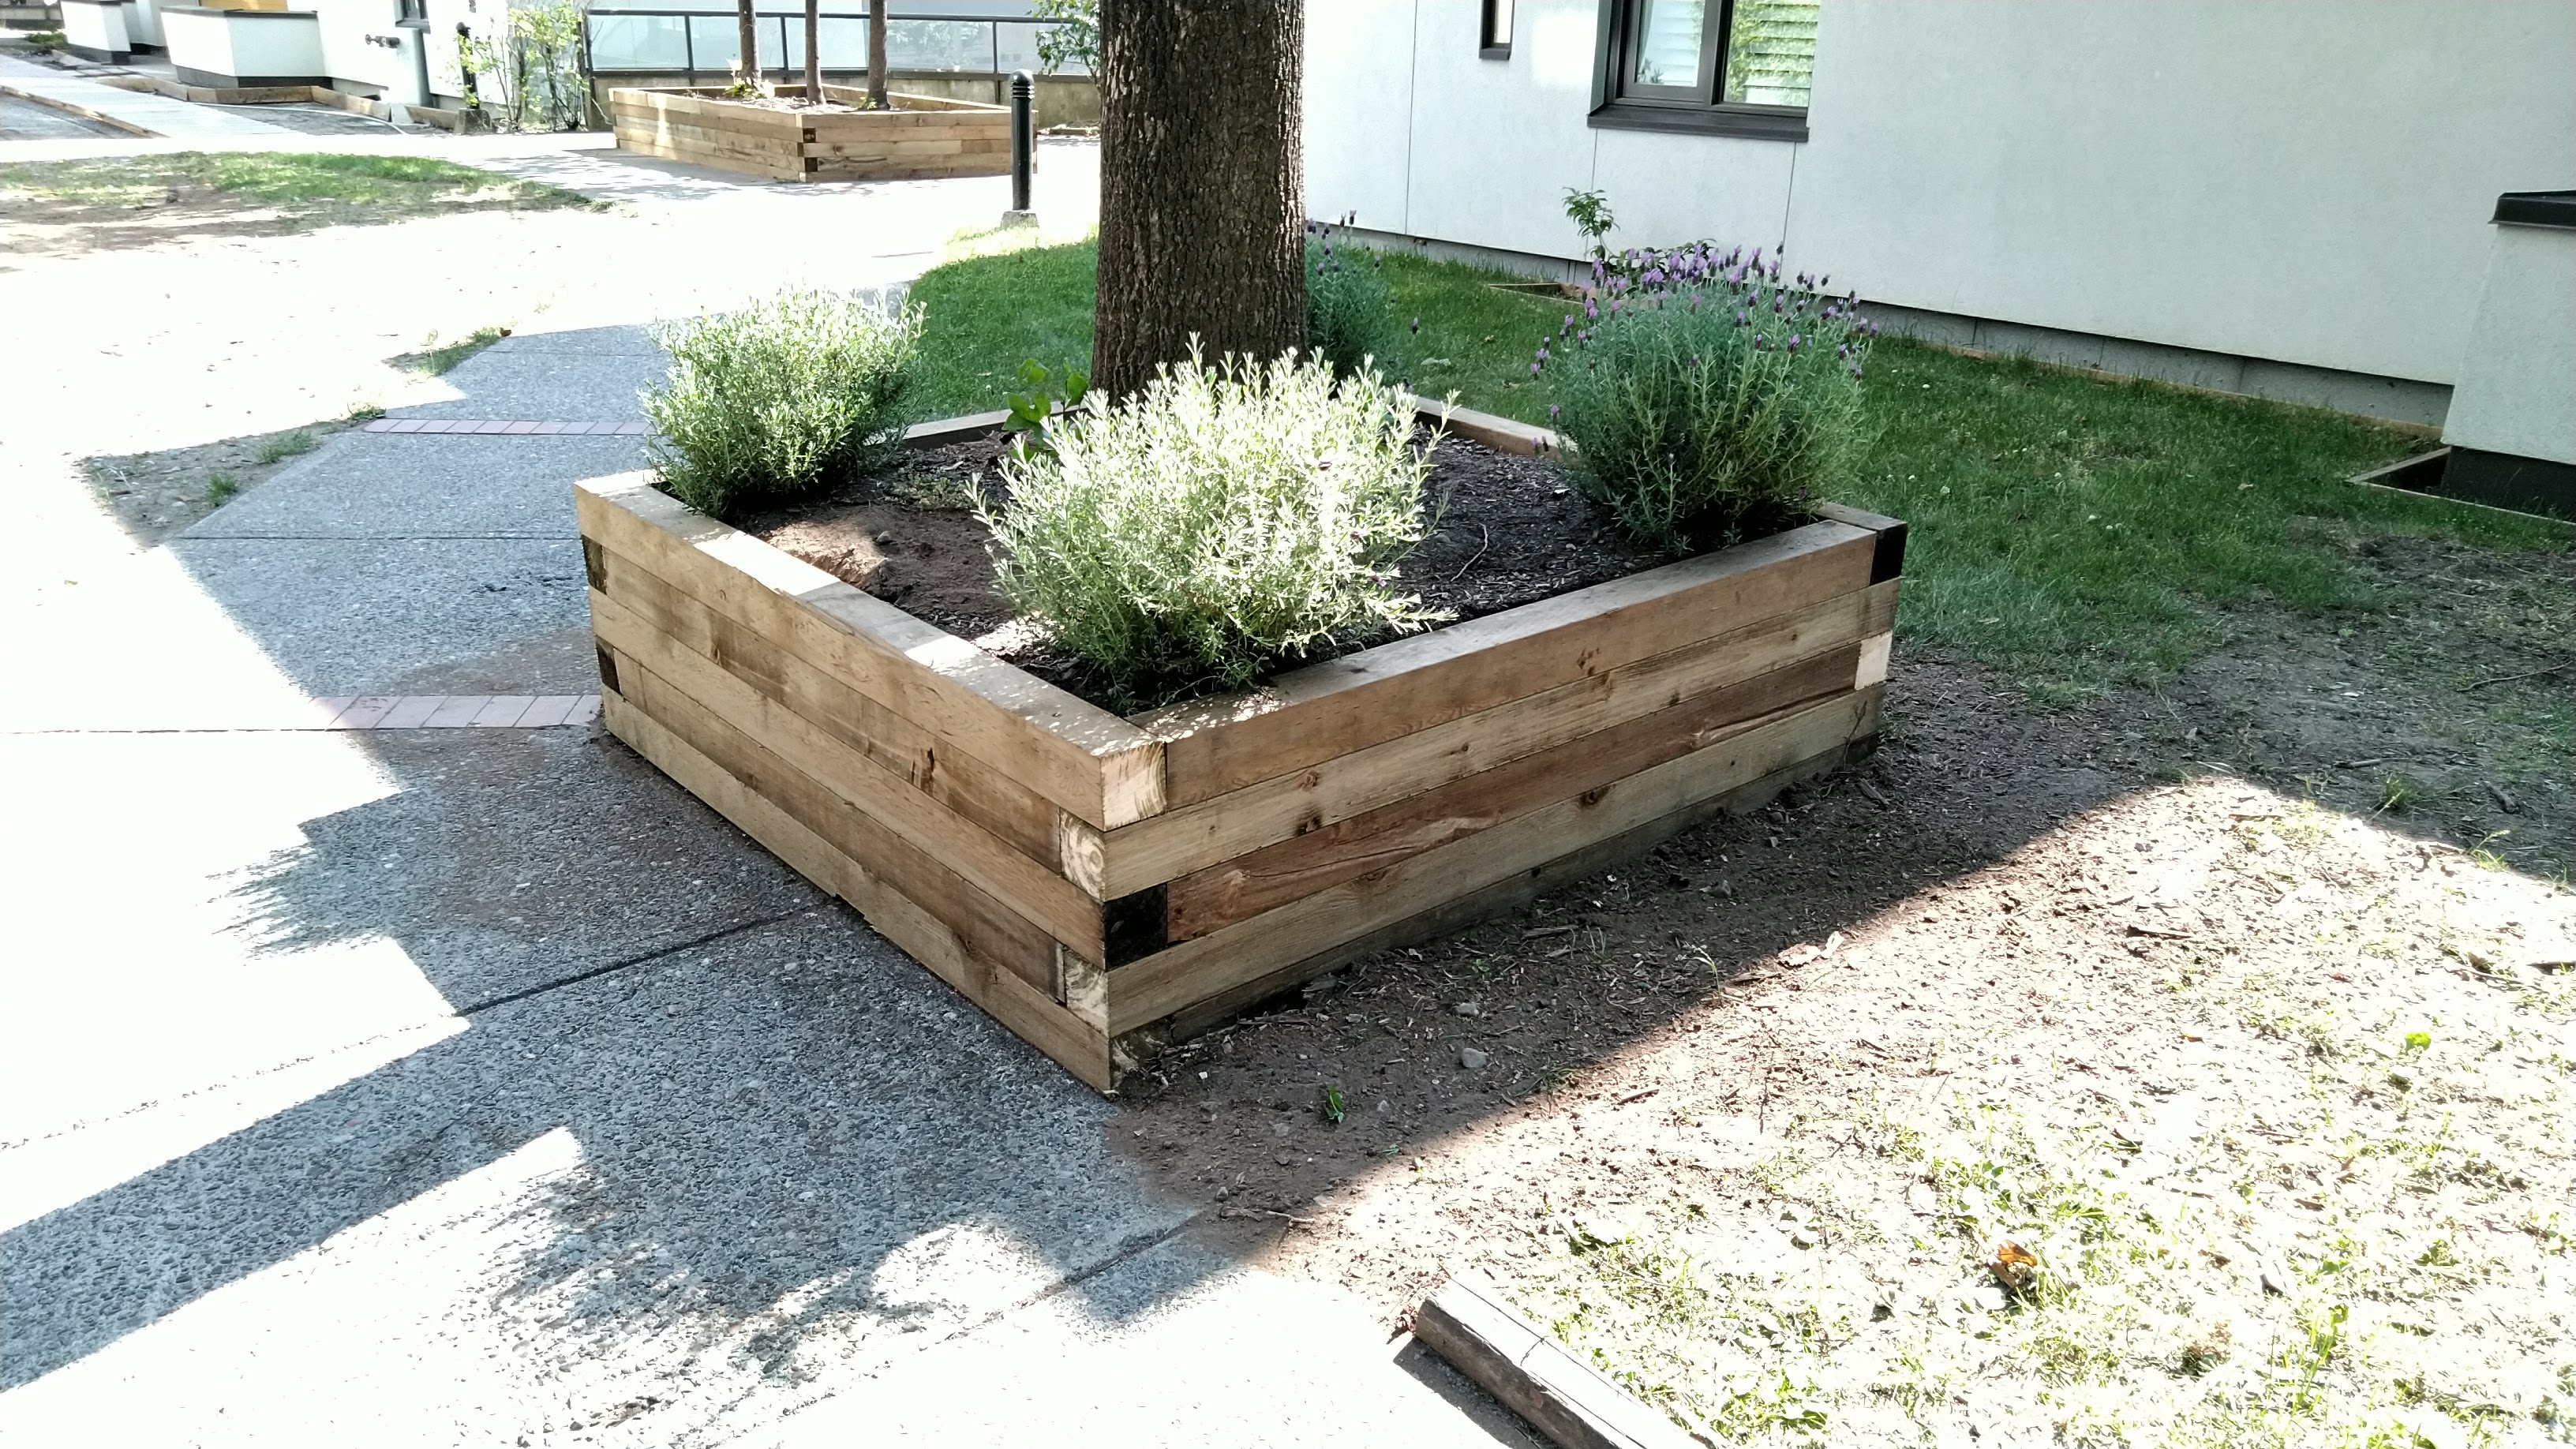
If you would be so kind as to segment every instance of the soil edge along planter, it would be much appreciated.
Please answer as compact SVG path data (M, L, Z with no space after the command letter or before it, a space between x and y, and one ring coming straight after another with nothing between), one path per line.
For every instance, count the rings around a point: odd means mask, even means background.
M621 149L666 159L787 180L880 180L1004 174L1011 164L1010 111L1002 106L909 94L890 95L891 109L879 111L789 111L728 99L721 88L619 88L609 94L616 144ZM853 104L864 102L865 90L826 85L825 99ZM779 85L781 96L802 96L802 85Z
M577 502L609 729L1080 1080L1103 1090L1154 1050L1338 964L1504 910L1866 751L1877 733L1906 530L1900 521L1832 506L1803 527L1292 671L1262 689L1120 718L654 489L639 472L580 482ZM1547 450L1552 435L1489 416L1426 405L1454 433L1521 454ZM914 428L914 443L945 441L999 426L998 414Z

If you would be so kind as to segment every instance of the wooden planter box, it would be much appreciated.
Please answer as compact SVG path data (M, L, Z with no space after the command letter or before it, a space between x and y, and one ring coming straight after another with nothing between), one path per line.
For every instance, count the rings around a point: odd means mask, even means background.
M777 110L724 98L721 88L618 89L609 94L618 147L667 159L788 180L879 180L1005 174L1011 165L1010 112L1001 106L910 94L889 95L895 109L885 111L804 113ZM826 85L826 99L855 103L864 100L864 90ZM780 95L802 96L803 86L779 86Z
M1262 689L1122 719L653 489L645 473L582 482L578 502L608 726L622 739L1077 1077L1102 1090L1153 1050L1337 964L1508 908L1866 750L1877 730L1904 540L1902 522L1846 509L1778 535L1295 670ZM1529 454L1553 444L1547 433L1461 410L1430 408L1462 435ZM913 430L916 443L995 426L999 414Z

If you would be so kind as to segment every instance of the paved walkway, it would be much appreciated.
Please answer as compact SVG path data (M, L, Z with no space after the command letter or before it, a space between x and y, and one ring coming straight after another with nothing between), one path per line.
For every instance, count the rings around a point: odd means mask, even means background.
M515 219L465 249L471 230L303 236L51 263L0 276L0 354L45 357L0 448L16 526L0 547L0 777L12 782L0 877L9 945L0 1033L0 1439L25 1444L1464 1443L1527 1442L1484 1401L1331 1292L1251 1271L1199 1242L1206 1202L1171 1196L1123 1152L1119 1116L591 724L478 729L494 698L561 703L596 691L569 484L641 463L634 394L662 365L640 322L717 294L668 247L702 235L734 238L722 287L899 282L993 187L947 183L784 200L654 170L626 180L664 213ZM82 494L77 456L249 431L442 320L520 244L566 247L532 323L436 382L391 398L390 419L538 419L613 425L576 435L344 431L160 548L133 549ZM284 712L435 696L481 700L465 728L136 730L183 699ZM181 316L124 310L134 285L196 288ZM824 218L812 256L783 255L774 218ZM408 274L331 264L342 250L417 258ZM49 322L50 295L83 295L84 326Z
M280 129L230 108L195 105L155 93L131 91L70 75L51 67L0 55L0 93L11 94L126 128L143 135L186 141L229 140L277 142L281 138Z

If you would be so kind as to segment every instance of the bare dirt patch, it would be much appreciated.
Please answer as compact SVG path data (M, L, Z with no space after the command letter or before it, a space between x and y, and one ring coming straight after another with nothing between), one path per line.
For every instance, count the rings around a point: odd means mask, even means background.
M133 454L94 457L83 461L97 498L134 540L148 547L186 529L238 495L260 484L282 467L358 421L351 419L310 424L297 428L223 439L204 444Z
M2565 1119L2576 1001L2569 893L2484 856L2199 763L2163 745L2176 701L2123 693L2086 712L2040 716L1975 668L1900 661L1885 745L1869 763L1698 831L1511 918L1353 967L1279 1010L1175 1050L1131 1088L1124 1143L1182 1191L1213 1199L1241 1247L1367 1296L1393 1326L1452 1267L1481 1266L1569 1343L1712 1437L1799 1442L2360 1443L2372 1432L2523 1443L2576 1403L2566 1209L2576 1192ZM1990 1264L2007 1241L2039 1260L2028 1290L2008 1290ZM2462 756L2482 770L2531 741L2491 732ZM2563 834L2566 795L2534 790L2527 821ZM2301 759L2325 736L2290 730Z

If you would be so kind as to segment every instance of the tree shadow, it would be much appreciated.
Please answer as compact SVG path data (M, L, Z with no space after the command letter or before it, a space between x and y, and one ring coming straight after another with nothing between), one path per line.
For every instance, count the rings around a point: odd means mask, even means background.
M177 153L165 156L90 158L24 162L6 167L7 188L0 190L0 225L13 252L57 256L178 246L205 239L280 236L332 227L383 225L435 215L592 207L600 204L578 194L496 174L419 171L445 163L396 157L270 156L253 153Z
M760 1377L795 1377L799 1346L818 1332L843 1340L965 1326L1178 1230L1190 1209L1157 1197L1101 1140L1116 1110L1016 1040L603 732L384 735L369 742L401 789L305 825L306 844L274 856L233 883L240 929L266 954L389 937L466 1020L467 1030L6 1233L4 1387L23 1385L560 1132L578 1144L578 1162L506 1205L526 1245L476 1289L553 1324L530 1349L569 1358L711 1349Z

